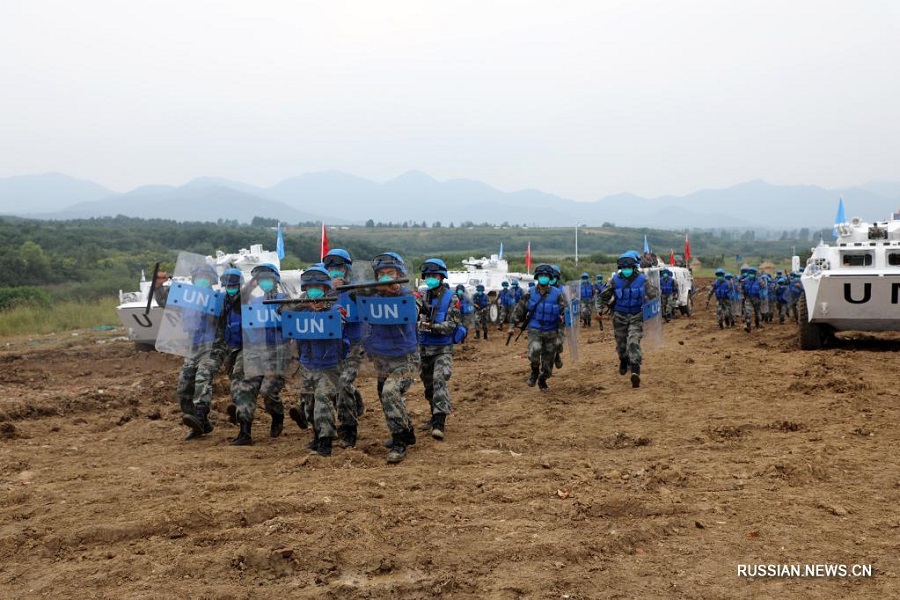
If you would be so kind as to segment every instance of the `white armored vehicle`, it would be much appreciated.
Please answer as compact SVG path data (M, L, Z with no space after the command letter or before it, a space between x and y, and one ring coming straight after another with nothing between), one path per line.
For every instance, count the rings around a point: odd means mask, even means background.
M120 303L117 307L117 313L127 332L130 339L134 340L138 348L153 350L164 310L150 294L152 283L142 274L139 290L131 292L119 292ZM251 270L259 264L268 263L281 267L276 251L264 251L261 244L257 244L248 249L242 249L236 253L228 254L218 251L216 257L208 257L208 261L214 263L218 274L228 267L235 267L243 272L245 280L249 280ZM286 281L299 281L300 271L281 271L281 278Z
M490 258L484 257L477 259L473 257L462 261L465 270L448 270L448 283L452 290L459 284L463 284L468 294L474 293L477 285L482 284L491 302L489 310L491 323L496 322L499 316L499 308L496 303L496 299L504 281L511 283L516 279L523 288L527 288L528 283L534 281L534 277L529 274L508 271L508 262L497 254L493 254Z
M894 213L888 221L870 223L854 218L848 222L835 224L837 239L833 246L821 242L814 248L801 277L804 293L798 301L800 347L805 350L819 349L834 331L854 330L871 331L900 331L900 213Z

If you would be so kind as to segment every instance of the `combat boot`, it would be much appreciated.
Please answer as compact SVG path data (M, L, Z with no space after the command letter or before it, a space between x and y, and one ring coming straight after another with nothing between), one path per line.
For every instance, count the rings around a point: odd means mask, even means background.
M531 373L527 383L528 387L534 387L538 379L539 373L539 369L532 367Z
M563 362L561 357L561 353L558 352L555 357L554 364L557 369L561 369L563 366Z
M412 426L410 429L406 430L401 434L407 446L415 445L417 440L416 440L414 428ZM382 444L387 448L392 448L394 443L393 435L392 433L392 437L386 439Z
M640 366L632 366L631 373L631 382L633 388L639 388L641 379L640 378Z
M445 437L445 426L446 414L436 414L432 416L431 431L431 436L437 440L443 440Z
M745 322L745 328L744 328L747 333L750 333L751 329L751 324L749 320Z
M480 339L481 335L481 332L478 330L476 330L475 334L475 338L476 340Z
M237 414L237 408L235 404L232 403L227 406L226 411L230 423L234 425L238 425Z
M305 414L302 408L297 406L292 406L289 410L289 415L297 424L301 429L308 429L308 422Z
M323 437L318 439L318 443L316 448L315 453L323 457L330 457L332 454L332 438Z
M484 332L484 340L487 341L488 339L488 333L486 329Z
M310 453L317 453L320 440L318 436L314 433L312 440L306 446Z
M628 359L620 359L619 367L618 371L620 375L624 375L626 374L628 369L629 363Z
M407 447L405 441L405 431L404 433L394 434L392 436L392 446L386 457L387 463L394 464L401 462L407 456Z
M236 446L246 446L252 444L251 431L251 423L242 421L240 424L240 430L239 435L230 442L231 445Z
M209 406L200 406L196 407L196 414L185 414L182 419L182 423L192 429L184 439L189 440L195 439L212 432L213 428L212 424L208 421Z
M343 448L348 448L355 447L357 442L357 425L346 425L338 428L338 436L339 434L338 444Z
M283 431L284 416L283 413L273 413L271 416L272 419L270 429L270 437L275 438L279 437Z
M543 374L541 374L538 379L537 383L539 388L542 392L547 391L549 388L546 378Z

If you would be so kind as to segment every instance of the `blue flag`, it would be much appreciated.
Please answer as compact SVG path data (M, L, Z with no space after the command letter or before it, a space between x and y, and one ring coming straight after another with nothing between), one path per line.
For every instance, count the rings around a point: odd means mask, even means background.
M839 204L837 212L835 219L835 223L833 229L833 236L836 238L839 238L838 225L847 221L846 220L843 202L842 195L839 199Z
M502 259L503 255L503 244L504 243L500 242L499 252L498 257L498 259Z
M276 250L279 260L283 260L285 256L284 242L282 229L280 221L278 224L277 235Z
M644 254L650 254L650 248L648 242L646 234L644 237L644 241L643 250Z

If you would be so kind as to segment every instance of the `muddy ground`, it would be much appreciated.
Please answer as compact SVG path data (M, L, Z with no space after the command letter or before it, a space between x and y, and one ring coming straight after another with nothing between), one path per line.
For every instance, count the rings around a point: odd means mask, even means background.
M525 386L524 339L509 349L493 331L490 342L470 340L457 354L452 389L454 408L445 442L421 438L402 465L385 465L385 428L370 377L360 382L369 409L361 421L359 446L326 459L305 454L308 435L288 420L283 437L268 438L268 417L259 409L252 448L227 445L237 430L226 421L227 386L221 378L214 400L215 431L202 441L186 442L173 392L180 358L138 351L117 332L88 332L3 341L0 351L0 597L195 598L652 598L896 596L900 587L900 471L898 467L900 391L895 383L900 336L856 334L821 352L798 351L795 325L769 325L758 331L718 330L710 311L666 325L664 347L645 351L644 384L636 391L617 372L611 331L581 331L579 363L568 357L545 395ZM871 564L873 577L739 578L739 564ZM408 398L417 423L426 418L427 406L418 383Z

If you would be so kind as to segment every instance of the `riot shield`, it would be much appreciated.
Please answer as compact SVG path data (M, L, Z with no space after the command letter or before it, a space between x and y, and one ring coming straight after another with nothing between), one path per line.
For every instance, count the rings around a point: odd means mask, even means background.
M192 356L202 351L211 349L216 340L218 323L224 307L225 294L218 289L219 275L212 260L201 255L182 251L177 259L171 283L162 302L165 307L156 341L156 349L160 352L184 356Z
M241 291L242 301L241 313L243 348L242 352L244 375L248 377L269 376L288 376L296 354L292 340L283 333L283 313L276 304L265 304L264 300L278 300L297 297L299 293L299 281L287 281L281 278L270 292L264 292L259 286L257 280L253 278L243 286Z
M768 286L766 282L763 282L760 291L760 311L761 315L765 315L769 313L769 308L770 304Z
M662 346L663 340L663 333L661 309L661 298L659 269L649 269L643 272L646 279L645 284L643 314L643 343L646 348L658 348Z
M569 354L570 360L578 362L578 338L581 322L581 308L580 289L581 281L568 281L562 290L565 295L567 302L567 308L564 314L564 319L565 331L563 332L564 340L566 346Z
M729 290L728 296L731 303L732 314L735 320L742 319L743 311L743 296L738 283L733 281Z

